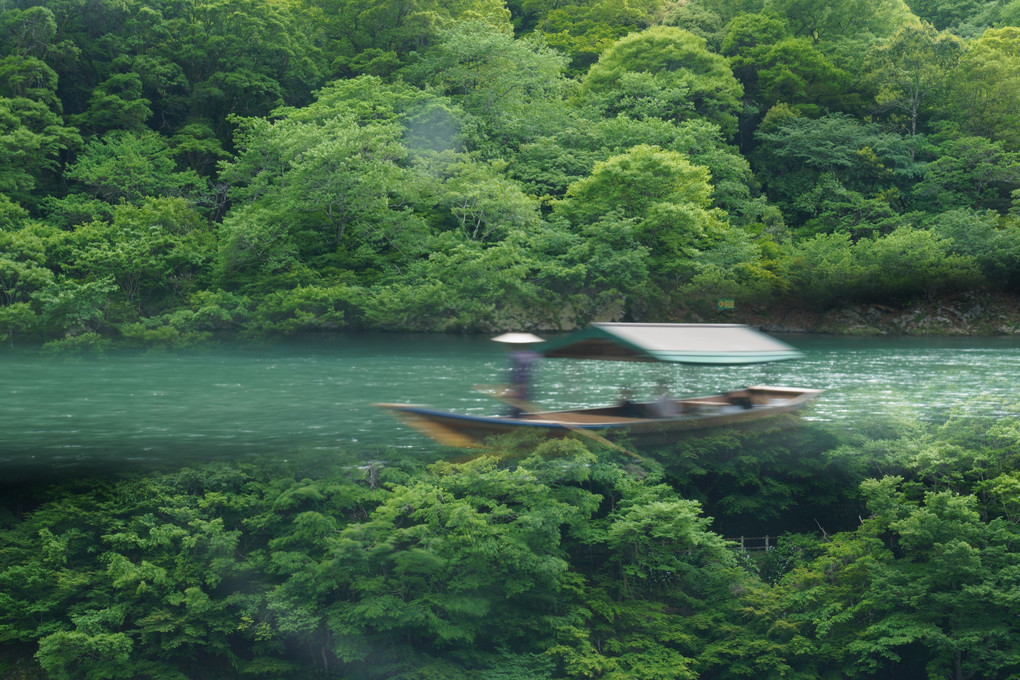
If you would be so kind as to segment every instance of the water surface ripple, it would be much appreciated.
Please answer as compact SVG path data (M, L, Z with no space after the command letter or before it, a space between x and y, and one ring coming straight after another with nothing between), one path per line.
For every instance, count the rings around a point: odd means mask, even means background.
M286 457L302 451L358 451L368 459L392 447L427 447L429 442L371 405L375 402L412 402L475 414L498 413L502 406L472 389L474 385L504 382L506 374L505 348L482 337L371 334L271 345L186 352L116 354L92 358L63 359L25 354L0 355L0 472L36 466L54 468L134 462L169 463L240 457ZM802 360L744 367L702 367L549 360L536 373L536 400L551 408L611 403L625 385L649 397L663 380L679 395L705 394L751 384L777 384L825 389L807 418L849 426L869 414L938 418L953 410L977 417L1019 415L1020 343L1008 338L913 339L822 337L794 335L780 337L805 352Z

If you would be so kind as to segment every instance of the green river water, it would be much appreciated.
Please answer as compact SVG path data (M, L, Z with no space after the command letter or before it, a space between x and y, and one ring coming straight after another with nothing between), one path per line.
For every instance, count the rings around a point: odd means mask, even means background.
M391 448L431 450L432 443L373 406L373 402L411 402L475 414L500 413L502 406L471 388L506 381L506 349L484 337L370 334L340 336L290 343L166 353L127 353L69 359L18 353L0 355L0 475L154 466L163 468L216 459L283 459L304 455L343 455L365 460L382 459ZM1020 413L1020 341L1009 338L902 339L879 338L835 338L795 335L779 337L802 350L806 357L796 361L741 367L701 367L548 360L536 371L536 401L551 408L611 403L624 385L634 388L640 396L651 396L657 381L666 380L676 395L706 394L751 384L771 384L825 389L805 418L851 428L862 418L878 415L936 418L953 409L972 417L1017 417Z

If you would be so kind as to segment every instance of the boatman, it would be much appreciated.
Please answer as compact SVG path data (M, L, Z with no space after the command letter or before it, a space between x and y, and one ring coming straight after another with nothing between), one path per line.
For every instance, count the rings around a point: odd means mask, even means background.
M511 368L510 383L512 391L511 397L512 415L517 417L526 411L531 392L531 373L535 364L542 355L527 348L527 345L543 341L542 338L529 333L506 333L492 339L495 341L513 345L521 346L521 349L516 349L510 353Z

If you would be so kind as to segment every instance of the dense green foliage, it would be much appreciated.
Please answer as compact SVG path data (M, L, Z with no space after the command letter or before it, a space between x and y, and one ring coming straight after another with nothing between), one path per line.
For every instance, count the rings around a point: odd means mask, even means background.
M899 304L952 291L1017 292L1020 267L1020 83L1020 5L1015 1L906 0L815 2L796 0L603 1L489 0L200 0L185 4L160 0L14 0L0 7L0 335L8 345L47 341L58 347L90 347L115 342L182 345L224 334L252 337L349 328L457 331L562 327L598 318L677 320L711 317L718 297L735 298L740 309L827 308L853 302Z
M208 464L194 469L7 489L0 520L0 673L11 678L337 678L629 679L734 678L1008 678L1020 673L1020 427L1015 419L986 420L970 417L930 425L909 421L877 423L850 435L816 427L696 440L637 460L609 450L590 452L580 441L503 442L504 457L487 455L461 462L413 463L390 451L385 463ZM762 524L787 529L765 552L741 552L723 536L760 535Z
M562 327L596 318L663 320L711 318L717 297L735 298L742 308L832 307L857 301L896 304L957 291L1020 292L1020 0L917 0L507 0L10 0L0 5L0 341L72 350L121 343L180 346L224 335L251 337L353 328L450 331ZM12 678L289 678L478 680L748 678L1008 678L1020 676L1020 430L1015 420L950 419L939 425L897 422L850 435L817 429L700 439L638 461L570 442L502 444L507 456L419 466L394 454L386 465L212 465L162 474L5 489L0 514L0 675ZM763 522L788 531L769 551L744 555L722 537L762 533Z

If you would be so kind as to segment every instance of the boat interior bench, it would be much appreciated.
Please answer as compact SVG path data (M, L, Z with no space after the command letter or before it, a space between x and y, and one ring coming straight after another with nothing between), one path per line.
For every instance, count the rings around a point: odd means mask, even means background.
M622 423L640 421L645 418L607 415L604 413L579 413L559 412L554 414L532 414L520 416L520 420L558 422L564 422L577 424L594 423Z

